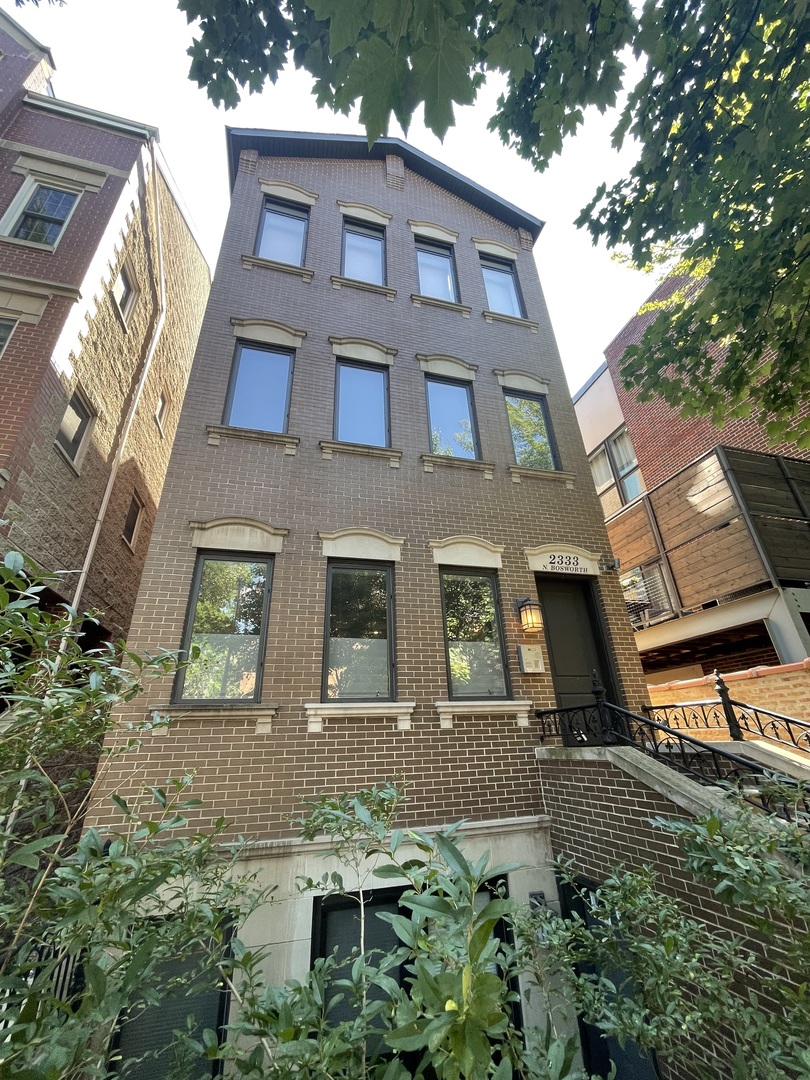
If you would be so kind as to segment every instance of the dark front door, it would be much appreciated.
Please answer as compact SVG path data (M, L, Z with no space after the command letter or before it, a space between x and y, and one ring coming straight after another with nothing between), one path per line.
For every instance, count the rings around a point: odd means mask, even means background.
M544 630L558 707L562 708L580 705L594 705L593 678L595 672L607 692L608 700L614 700L601 626L596 612L591 582L580 578L567 578L537 575L538 594L543 611Z

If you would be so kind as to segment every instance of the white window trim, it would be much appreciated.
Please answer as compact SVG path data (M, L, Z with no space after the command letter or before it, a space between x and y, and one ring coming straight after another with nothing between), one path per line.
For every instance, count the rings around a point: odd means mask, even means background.
M308 702L303 705L307 719L307 733L321 733L324 729L324 719L370 719L395 717L398 731L411 729L411 717L416 705L416 701L395 701L393 702L336 702L324 703Z
M154 418L162 438L165 436L165 426L164 421L168 413L171 403L171 398L165 389L160 389L154 414ZM164 404L161 412L160 405L162 398Z
M393 215L364 203L341 200L337 200L337 206L343 216L377 226L384 229L392 219Z
M351 359L379 365L391 366L398 350L394 348L387 347L370 339L355 338L349 337L345 338L329 337L332 350L334 356L345 359Z
M87 427L77 450L76 455L72 458L55 437L53 446L73 471L79 476L83 460L89 447L94 428L99 417L99 413L88 397L80 387L76 386L68 398L65 408L66 412L74 395L79 397L90 414Z
M231 318L231 323L233 330L233 336L238 339L263 344L279 346L288 349L299 349L307 335L307 331L294 328L282 323L273 320L261 319L245 319Z
M110 296L126 328L140 294L134 269L130 258L126 257L118 268L110 283ZM114 285L122 273L126 275L130 285L130 294L123 306L118 301L114 293Z
M259 178L258 183L263 193L269 197L306 206L313 206L320 196L288 181Z
M459 233L437 224L424 221L419 221L408 219L408 224L416 237L436 241L443 244L454 245L458 239Z
M136 501L138 505L138 513L132 535L130 539L125 536L122 529L122 539L133 552L134 552L143 521L144 501L138 496L137 492L133 491L132 500Z
M454 535L438 540L428 540L428 546L432 549L434 564L439 565L463 566L484 569L501 569L504 545L495 544L482 538L471 535Z
M401 548L405 540L374 529L363 527L355 527L338 530L334 532L321 532L317 535L322 542L322 556L330 558L340 558L358 560L396 562L401 562Z
M473 237L472 242L477 250L481 254L488 255L514 263L518 258L519 250L503 243L495 240L482 239Z
M507 390L523 391L548 397L549 392L548 381L531 373L522 371L518 369L492 369L500 386Z
M11 324L8 336L5 342L0 342L0 359L4 353L6 348L11 341L18 325L18 320L5 315L0 310L0 320Z
M495 700L490 699L470 700L455 699L457 700L439 700L434 703L439 716L439 725L441 729L452 729L454 719L460 716L470 715L474 716L491 715L505 716L514 715L518 727L525 728L530 727L530 720L534 705L531 699Z
M55 251L65 234L78 205L85 188L74 182L69 182L57 176L36 176L29 173L0 222L0 238L5 242L51 252ZM47 187L77 196L67 216L53 245L13 237L11 234L19 222L37 186Z
M475 374L478 369L478 365L474 364L453 356L441 354L415 354L422 371L429 375L442 376L468 382L475 382Z
M264 522L248 518L226 517L203 521L190 521L189 526L192 531L192 547L222 551L255 552L261 554L278 554L282 552L284 541L290 530L274 527Z

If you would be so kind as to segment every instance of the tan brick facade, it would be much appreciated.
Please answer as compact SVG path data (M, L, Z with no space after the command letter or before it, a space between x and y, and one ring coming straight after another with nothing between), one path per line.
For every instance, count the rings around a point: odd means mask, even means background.
M155 209L155 174L148 145L151 129L60 103L31 91L41 90L47 63L9 20L2 23L4 71L20 78L37 62L38 78L17 84L16 109L4 111L0 148L0 220L35 180L47 184L71 183L79 198L54 248L13 238L6 222L0 240L0 317L17 322L0 361L3 421L0 432L0 516L11 523L0 534L0 551L20 547L46 571L63 571L59 594L70 601L89 548L116 454L126 441L80 603L99 612L105 629L115 638L127 633L201 319L210 286L208 268L173 191L158 168L160 240ZM71 397L78 389L95 418L74 463L54 443ZM136 294L125 319L110 290L124 266ZM122 528L134 494L142 505L141 518L131 546L122 538ZM130 430L126 431L128 414L146 365L150 365ZM170 403L161 431L154 419L158 397L163 391ZM161 258L166 282L166 321L159 320Z

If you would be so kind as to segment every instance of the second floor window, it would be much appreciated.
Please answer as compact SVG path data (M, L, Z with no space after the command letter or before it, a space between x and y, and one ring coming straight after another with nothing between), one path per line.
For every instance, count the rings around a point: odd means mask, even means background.
M416 247L420 294L454 303L460 302L452 246L417 238Z
M477 435L475 427L470 384L431 377L426 379L429 433L431 453L444 456L474 459L480 458Z
M521 318L526 317L520 292L514 263L489 257L481 257L481 263L487 296L487 303L491 311Z
M15 238L51 246L55 246L78 197L77 193L62 190L41 185L37 185L12 233Z
M305 257L308 221L308 213L305 209L266 198L263 210L256 247L256 255L262 258L295 266L303 266Z
M324 701L351 700L393 700L395 696L393 671L392 566L384 564L368 564L335 562L329 565L327 592L327 619L322 696Z
M505 398L516 462L520 466L545 470L558 470L559 465L553 441L546 399L540 395L526 394L508 391Z
M286 432L291 387L292 357L290 353L241 342L237 346L223 422L229 426L281 433Z
M644 492L645 485L632 443L626 428L622 428L608 439L590 458L590 465L597 492L603 497L603 505L611 492L614 504L630 502ZM611 511L606 509L606 515Z
M345 361L337 361L334 438L338 441L384 447L390 445L388 414L388 373L386 368Z
M175 700L190 701L259 700L271 579L271 560L212 553L199 556L197 563L182 649L188 654L195 646L199 653L179 672L175 693Z
M4 318L0 318L0 356L2 356L3 352L11 337L16 325L16 321L11 319Z
M343 246L342 273L344 277L379 285L385 285L385 234L382 228L346 219L343 230Z

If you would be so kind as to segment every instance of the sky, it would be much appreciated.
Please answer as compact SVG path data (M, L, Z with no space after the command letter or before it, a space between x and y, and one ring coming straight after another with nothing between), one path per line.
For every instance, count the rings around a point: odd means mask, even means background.
M187 77L191 30L172 0L68 0L63 6L47 4L15 6L12 0L0 0L0 7L51 50L56 64L53 86L57 97L159 127L161 148L189 210L209 262L214 268L227 213L229 196L225 144L225 126L339 133L362 133L356 116L344 117L316 107L308 75L290 69L259 95L247 95L235 110L217 109ZM602 362L604 349L654 289L652 278L614 262L606 248L593 246L587 234L572 224L600 182L616 181L633 161L633 148L618 154L609 147L613 118L589 112L582 132L567 141L561 156L541 175L485 128L498 96L498 85L490 79L473 106L456 109L456 124L441 143L416 118L406 137L394 123L388 134L400 137L545 222L534 253L570 389L575 392Z

